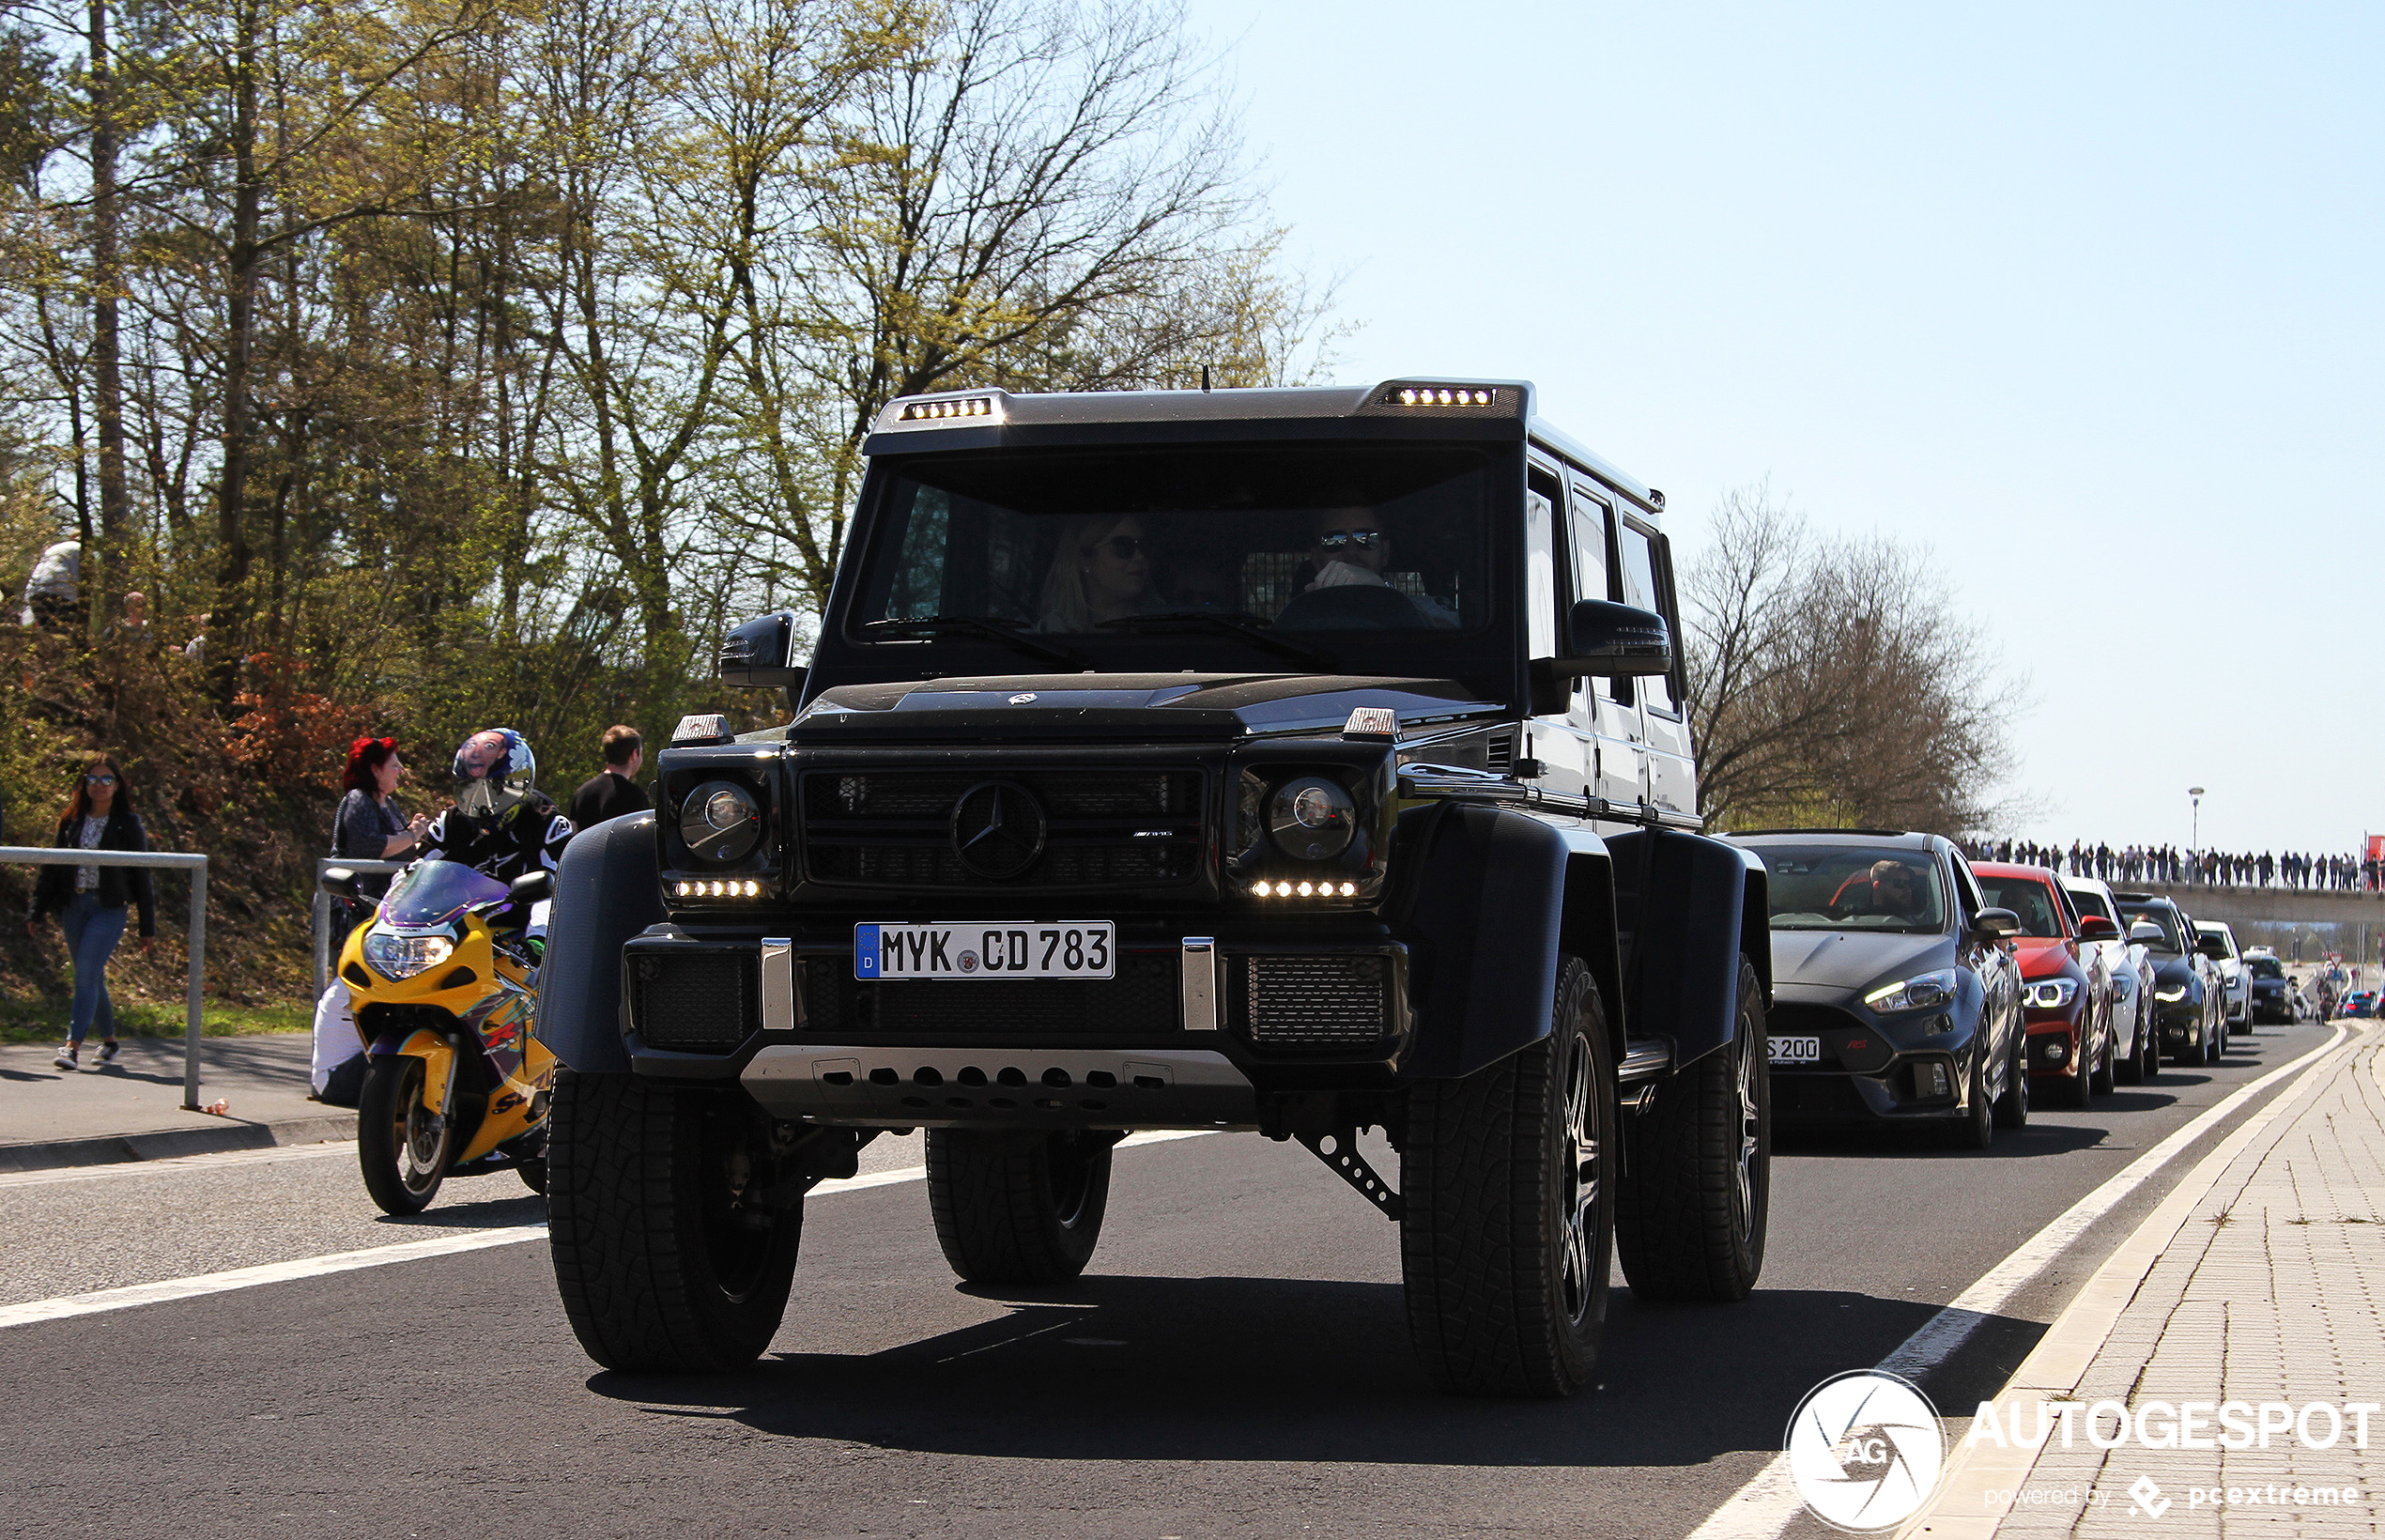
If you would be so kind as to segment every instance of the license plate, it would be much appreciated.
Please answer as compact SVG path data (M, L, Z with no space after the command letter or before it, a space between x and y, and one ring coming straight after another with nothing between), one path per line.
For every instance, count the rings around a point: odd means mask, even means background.
M1108 979L1116 976L1115 923L1106 921L1069 921L994 926L975 922L916 924L864 923L855 926L854 976L857 979L888 981L911 979L987 980L1066 978Z
M1821 1040L1818 1036L1774 1036L1769 1039L1769 1062L1777 1064L1818 1063L1821 1057Z

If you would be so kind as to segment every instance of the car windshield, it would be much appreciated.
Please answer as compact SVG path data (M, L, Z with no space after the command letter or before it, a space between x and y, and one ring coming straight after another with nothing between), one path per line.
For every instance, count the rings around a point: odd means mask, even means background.
M2020 918L2022 935L2036 937L2061 937L2067 932L2050 886L2041 881L2028 878L1996 877L1976 872L1986 906L2008 909Z
M2249 960L2248 965L2254 978L2275 980L2285 979L2287 976L2282 964L2275 958L2256 958Z
M1107 663L1126 632L1169 634L1180 654L1188 636L1248 658L1257 638L1297 634L1327 638L1352 633L1479 633L1496 619L1487 559L1494 483L1490 457L1478 449L1423 443L1358 446L1169 448L923 456L889 480L850 630L862 642L996 630L1070 639L1043 646Z
M383 923L403 927L419 927L448 923L472 907L506 899L510 890L506 884L460 863L431 860L417 863L401 873L379 906L379 917Z
M2232 935L2226 927L2219 925L2197 925L2197 932L2199 938L2216 938L2221 942L2231 958L2235 957L2237 950L2233 943Z
M2161 941L2146 943L2154 949L2175 953L2182 951L2175 911L2162 904L2131 904L2123 902L2121 907L2132 931L2135 922L2152 923L2162 931Z
M2091 890L2070 889L2070 895L2074 904L2083 916L2095 916L2110 919L2116 919L2101 894Z
M1853 930L1928 932L1945 930L1946 909L1935 862L1928 854L1867 847L1767 844L1754 848L1766 864L1772 926L1786 930Z

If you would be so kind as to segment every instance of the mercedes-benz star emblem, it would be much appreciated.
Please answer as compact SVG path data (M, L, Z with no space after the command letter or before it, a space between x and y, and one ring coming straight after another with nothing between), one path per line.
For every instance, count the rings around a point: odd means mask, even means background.
M986 781L969 790L957 801L950 819L954 853L970 871L988 880L1003 880L1022 874L1041 854L1047 834L1043 808L1026 789L1012 782Z

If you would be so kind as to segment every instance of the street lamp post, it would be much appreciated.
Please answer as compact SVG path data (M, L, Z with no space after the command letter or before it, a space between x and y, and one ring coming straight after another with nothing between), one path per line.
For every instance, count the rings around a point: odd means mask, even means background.
M2199 853L2199 802L2206 789L2198 786L2188 789L2192 803L2191 841L2190 848Z

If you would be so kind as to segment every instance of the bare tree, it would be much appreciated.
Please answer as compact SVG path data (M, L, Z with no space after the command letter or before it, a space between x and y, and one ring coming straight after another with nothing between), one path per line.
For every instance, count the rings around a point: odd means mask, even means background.
M1926 552L1882 538L1824 538L1762 485L1728 493L1716 514L1714 544L1683 575L1691 722L1700 747L1702 810L1721 826L1863 825L1959 833L1989 818L2008 762L2007 725L2024 694L2021 684L2003 680L1984 631L1956 610L1941 570Z

